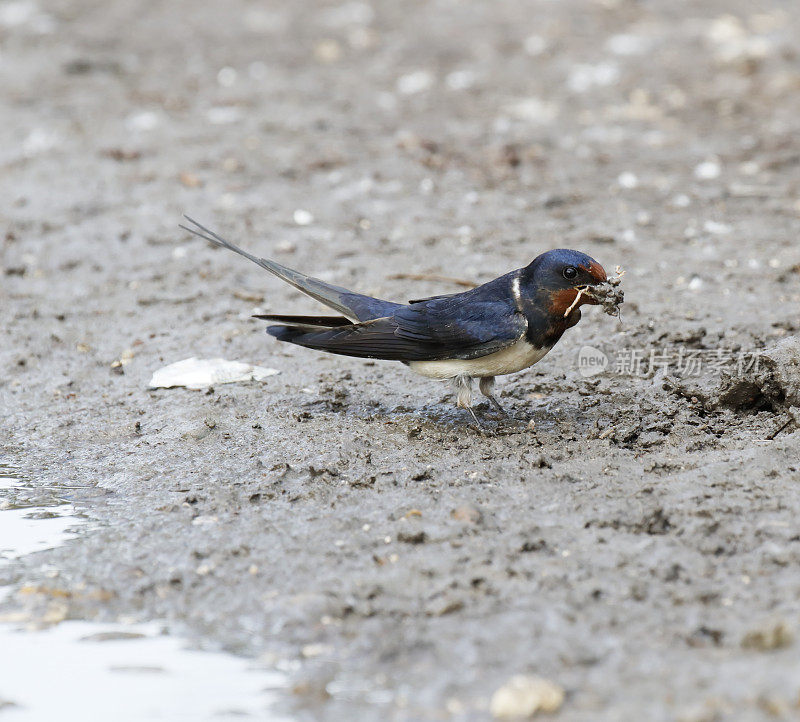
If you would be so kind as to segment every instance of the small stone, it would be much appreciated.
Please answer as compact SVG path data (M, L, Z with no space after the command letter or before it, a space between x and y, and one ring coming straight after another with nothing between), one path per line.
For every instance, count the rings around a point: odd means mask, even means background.
M296 251L296 244L289 240L283 239L277 243L275 247L275 251L279 253L292 253Z
M454 508L450 515L454 520L471 524L478 524L482 519L482 513L477 507L467 504Z
M647 52L650 46L650 41L644 36L624 33L612 36L606 41L605 48L614 54L621 56L630 56L641 55Z
M193 173L189 173L188 171L184 171L184 172L180 174L179 179L182 185L186 186L188 188L198 188L203 185L203 181L199 180L201 179Z
M712 180L718 178L721 173L721 168L719 163L715 161L706 161L695 166L694 173L695 177L700 180Z
M237 70L229 66L227 66L220 69L217 74L217 81L220 86L225 87L232 87L236 82L238 75Z
M127 117L125 121L126 128L130 131L146 132L154 129L160 124L160 118L157 113L150 111L142 111L131 114Z
M463 600L455 599L447 599L447 598L439 602L429 605L425 612L430 616L443 616L462 610L464 606Z
M726 223L710 220L704 221L704 230L709 233L716 235L724 235L729 233L732 231L732 227Z
M741 644L743 648L764 651L769 651L784 648L790 646L794 640L794 634L786 622L781 619L774 619L752 629L744 635Z
M331 64L336 62L342 58L342 47L338 41L334 39L323 39L314 47L314 56L316 60L324 64Z
M239 121L243 118L244 114L241 108L231 105L226 106L217 106L209 108L206 113L209 123L217 125L231 124Z
M427 536L424 531L421 530L416 532L400 532L397 537L398 542L416 545L425 543Z
M534 57L542 54L548 49L548 43L546 39L540 35L531 35L526 38L523 44L523 48L527 54Z
M419 70L402 76L397 80L396 87L398 92L404 95L411 95L419 93L429 89L434 84L434 78L433 74L426 70Z
M302 656L306 658L311 658L330 654L333 651L331 645L319 644L308 644L303 647L301 651Z
M238 289L233 291L233 296L236 298L250 303L259 304L264 302L264 294L244 289Z
M516 675L494 693L491 700L490 709L492 716L496 719L530 718L538 712L551 713L558 711L563 703L565 694L562 687L546 679L533 675Z
M609 61L592 64L577 64L571 69L567 81L567 85L572 92L583 93L597 87L605 87L613 85L618 82L620 75L619 67L615 63Z
M300 226L305 226L309 225L314 222L314 217L312 213L307 210L303 209L296 209L293 214L293 219L296 224Z
M460 70L458 71L453 71L446 76L446 83L449 88L453 90L466 90L470 88L474 85L476 80L475 75L472 71L466 70Z

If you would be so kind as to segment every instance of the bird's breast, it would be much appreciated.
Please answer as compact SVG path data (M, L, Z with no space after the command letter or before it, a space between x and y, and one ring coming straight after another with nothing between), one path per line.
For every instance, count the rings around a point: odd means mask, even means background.
M408 365L413 371L427 377L444 380L463 375L474 377L485 377L503 375L518 372L536 363L548 353L551 347L537 347L531 344L523 337L512 345L503 349L481 357L472 359L449 359L429 361L411 361Z

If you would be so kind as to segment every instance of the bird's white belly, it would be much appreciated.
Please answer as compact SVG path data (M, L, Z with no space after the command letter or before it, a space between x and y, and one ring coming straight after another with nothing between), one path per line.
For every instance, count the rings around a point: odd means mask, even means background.
M463 375L471 377L487 377L514 373L522 370L536 363L548 353L550 347L539 348L529 344L524 337L511 346L488 355L473 359L457 359L426 361L412 361L407 364L414 371L424 376L437 379L448 379Z

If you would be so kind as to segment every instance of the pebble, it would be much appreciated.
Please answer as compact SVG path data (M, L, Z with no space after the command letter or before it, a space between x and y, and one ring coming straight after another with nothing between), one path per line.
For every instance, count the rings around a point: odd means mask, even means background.
M724 235L729 233L732 231L732 227L728 224L721 222L710 220L704 221L704 230L709 233L716 235Z
M788 647L794 642L794 633L786 622L781 619L774 619L754 628L747 632L742 639L741 646L747 649L753 649L761 651L768 651Z
M305 226L309 225L314 222L314 217L312 213L307 210L303 209L296 209L293 214L293 219L296 224L300 226Z
M216 106L208 109L206 116L209 123L217 125L231 124L237 122L243 118L243 112L241 108L234 106Z
M419 93L429 89L434 84L434 78L433 74L426 70L420 70L400 76L397 80L396 88L398 92L404 95L411 95Z
M619 67L615 63L607 62L592 64L575 64L568 77L567 84L570 90L576 93L583 93L597 87L605 87L613 85L618 82L620 75Z
M126 118L125 123L126 128L130 131L150 131L156 128L160 122L160 118L157 113L150 111L141 111L130 115Z
M202 181L196 174L186 171L185 171L180 174L179 179L182 185L188 188L197 188L203 185Z
M229 66L225 66L218 71L217 76L217 81L220 86L225 87L232 87L236 82L238 75L237 71L233 68Z
M649 50L651 43L646 37L639 35L625 33L612 36L605 42L605 48L612 53L621 56L630 56L641 55L645 53Z
M464 504L456 508L451 512L451 516L454 520L472 524L478 524L482 519L482 512L476 507L468 504Z
M717 179L721 173L721 167L719 163L715 161L706 161L697 165L694 169L694 174L697 179L702 180L710 180Z
M341 59L343 53L341 45L334 39L325 39L316 44L314 51L314 57L320 62L326 64L331 64L336 62Z
M292 253L296 251L296 244L290 240L284 239L278 242L275 247L275 251L279 253Z
M558 711L562 706L565 694L562 687L544 678L533 675L516 675L510 679L493 694L490 704L491 715L496 719L530 718L538 712L551 713Z
M301 653L304 658L311 658L330 654L334 649L329 645L323 644L308 644L302 647Z
M523 45L526 54L534 57L543 54L548 48L548 43L546 39L539 35L531 35L526 38Z
M461 70L457 71L453 71L446 76L446 83L449 88L453 90L465 90L470 88L475 84L476 78L474 73L469 70Z

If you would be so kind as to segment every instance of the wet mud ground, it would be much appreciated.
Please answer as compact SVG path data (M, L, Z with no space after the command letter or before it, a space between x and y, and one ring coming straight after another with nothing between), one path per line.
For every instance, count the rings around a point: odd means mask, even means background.
M3 460L50 494L57 487L93 522L64 547L30 556L0 570L0 581L29 592L9 596L2 609L42 619L165 620L203 645L259 658L291 672L293 686L282 705L300 720L482 720L494 691L515 673L537 673L567 692L556 720L791 720L798 707L800 595L800 438L790 386L731 400L724 375L705 367L697 378L671 372L581 376L576 354L586 344L614 356L628 349L754 350L793 342L800 325L800 17L793 2L590 2L210 3L24 2L0 6L0 188L2 192L0 398ZM436 274L483 283L554 247L574 247L626 272L622 323L591 308L545 360L526 372L499 380L500 397L519 423L491 436L478 434L442 384L416 377L400 365L326 356L269 340L252 311L315 312L317 305L240 258L208 246L176 229L184 211L253 251L344 286L398 300L460 290L452 282L396 278L396 274ZM189 356L243 360L281 370L262 384L218 386L212 392L146 389L154 369Z

